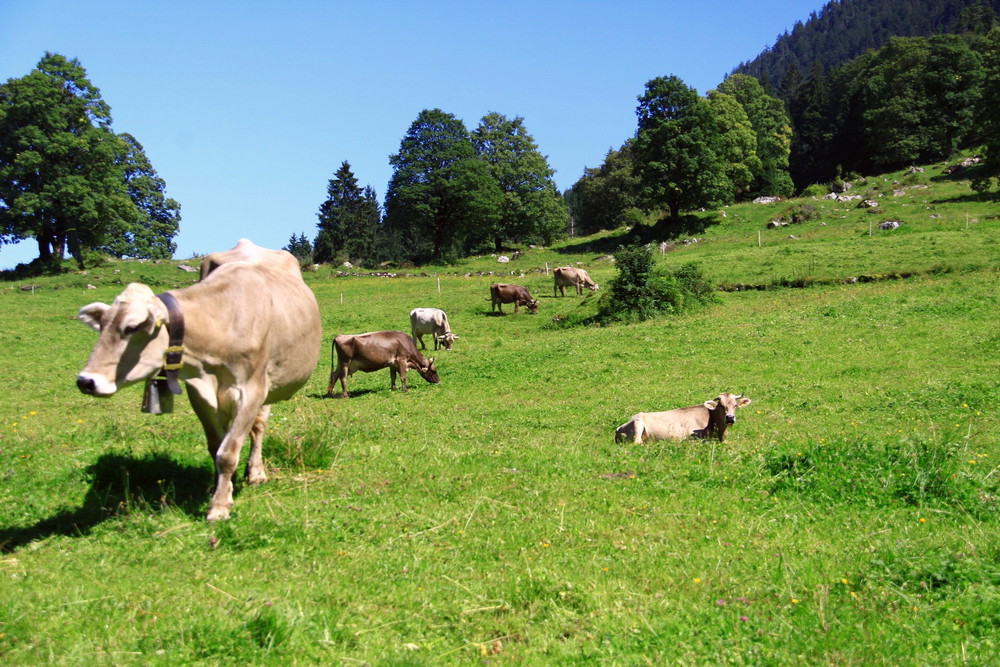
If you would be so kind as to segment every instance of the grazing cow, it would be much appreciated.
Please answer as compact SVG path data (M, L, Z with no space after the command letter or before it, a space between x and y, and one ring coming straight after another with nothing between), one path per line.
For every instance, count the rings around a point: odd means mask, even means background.
M553 272L554 278L554 296L557 296L556 291L563 296L565 295L564 289L567 285L575 287L578 296L582 295L583 286L587 286L592 291L596 291L600 288L590 277L585 270L569 266L555 268Z
M410 311L411 335L414 343L419 342L422 349L427 349L421 337L425 334L431 334L434 340L434 349L437 350L440 344L447 350L451 349L453 342L459 338L451 332L446 313L442 310L434 308L416 308Z
M662 412L642 413L634 414L630 420L616 429L615 442L621 442L627 439L637 444L647 440L684 439L690 436L705 438L716 436L721 443L724 439L728 426L736 422L735 409L751 404L751 399L729 393L721 393L715 399L696 406L686 407Z
M533 299L526 288L520 285L506 284L492 284L490 287L491 299L491 312L495 312L497 308L502 316L503 313L502 308L502 304L507 303L514 303L514 312L517 313L519 306L526 306L531 314L537 314L538 306L537 300Z
M251 446L246 468L247 482L254 484L267 480L260 453L263 436L272 403L290 398L307 381L315 367L321 346L321 325L316 298L303 281L297 260L288 252L263 249L244 239L229 251L210 254L203 261L200 281L190 286L156 295L146 284L130 283L111 305L92 303L81 308L77 318L101 334L76 383L84 394L107 398L129 384L148 381L165 372L172 393L182 393L177 379L184 380L192 407L202 425L218 476L206 519L226 519L233 504L232 480L244 442L249 434Z
M414 369L429 383L437 384L439 379L434 363L434 359L425 359L408 336L398 331L379 331L355 335L337 335L333 342L333 351L336 357L332 362L331 374L326 396L332 398L336 380L340 380L342 389L341 398L347 398L346 379L356 371L371 372L386 368L390 369L391 389L395 389L396 375L399 374L402 392L408 392L405 379L407 370Z

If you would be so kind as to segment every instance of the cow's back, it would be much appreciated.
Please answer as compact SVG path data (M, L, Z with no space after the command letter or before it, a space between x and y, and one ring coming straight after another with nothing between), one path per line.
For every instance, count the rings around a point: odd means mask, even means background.
M289 398L307 381L317 363L321 346L321 328L318 305L314 295L302 278L297 262L289 263L278 250L255 253L248 259L240 259L238 245L223 262L213 265L200 282L176 293L186 320L187 344L201 351L233 377L236 384L258 380L265 382L266 404Z
M709 411L701 405L667 411L644 413L639 413L633 416L632 420L643 424L643 438L651 438L659 440L674 439L679 440L687 438L697 431L703 430L708 426L709 418Z

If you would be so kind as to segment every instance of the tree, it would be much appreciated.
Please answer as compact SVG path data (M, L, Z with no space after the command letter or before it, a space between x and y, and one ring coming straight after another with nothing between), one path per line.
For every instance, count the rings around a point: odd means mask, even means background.
M749 189L749 196L766 195L791 196L794 188L789 172L789 162L792 133L791 124L782 101L767 94L759 81L747 75L732 74L719 85L719 92L734 96L743 108L756 136L756 156L760 165L752 169L754 180ZM801 83L789 79L785 85L797 88Z
M728 200L732 194L729 181L725 173L726 165L719 152L719 134L715 117L708 103L676 76L668 76L649 81L637 107L638 125L634 155L641 185L644 204L648 209L663 208L668 210L671 220L678 220L681 209L714 205Z
M297 258L301 262L308 262L312 261L313 247L304 233L302 233L297 236L293 233L290 237L288 244L283 249L287 251Z
M571 210L575 220L577 234L592 234L601 230L616 229L628 223L627 212L638 208L640 184L634 168L632 143L630 139L618 150L609 150L599 168L585 168L584 175L573 185L571 198Z
M319 263L327 263L335 261L342 252L349 237L349 230L355 217L359 215L363 204L363 190L358 186L356 178L351 169L349 162L344 160L327 186L327 199L321 204L318 214L319 221L317 225L318 231L314 245L314 260Z
M992 179L996 179L1000 185L1000 116L997 112L1000 107L1000 26L990 31L983 46L983 58L985 78L982 87L982 94L976 106L976 123L985 151L985 164L981 167L979 172L972 180L972 188L982 193L989 190Z
M837 162L834 156L834 140L837 115L834 110L828 77L818 61L813 66L807 79L799 85L797 94L787 102L795 131L791 141L789 163L792 179L798 188L833 178ZM844 153L842 146L838 152Z
M725 172L736 196L748 191L753 184L755 177L761 170L761 162L757 154L757 139L747 115L735 96L713 90L708 92L708 102L716 117L719 135L719 155L725 162Z
M46 53L32 72L18 79L10 79L0 87L0 242L15 242L32 236L38 242L40 260L44 263L61 260L67 247L82 265L81 246L101 247L113 236L125 234L139 219L139 213L129 197L121 166L128 147L112 133L110 111L77 59L69 60L58 54Z
M496 181L503 196L499 217L493 230L480 230L490 235L496 252L502 251L504 240L519 242L539 241L547 244L565 227L567 212L565 204L557 191L552 177L554 173L532 138L526 131L523 118L517 116L512 120L499 113L490 113L483 117L471 136L477 155L484 160L490 173Z
M165 182L157 175L138 140L128 133L117 135L127 149L120 160L124 180L131 200L137 209L140 217L123 234L110 237L99 249L114 256L153 259L170 259L177 248L173 239L179 231L180 205L174 199L164 196Z
M499 218L503 196L496 180L492 177L484 160L477 156L470 136L461 120L438 109L421 111L402 140L399 152L389 157L394 170L387 192L384 223L388 230L401 234L411 251L411 260L420 261L431 259L439 261L466 248L468 239L488 239L495 229Z

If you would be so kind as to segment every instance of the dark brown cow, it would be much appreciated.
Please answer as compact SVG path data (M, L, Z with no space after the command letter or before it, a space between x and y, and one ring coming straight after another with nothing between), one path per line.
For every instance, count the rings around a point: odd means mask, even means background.
M340 379L342 390L340 397L347 398L346 379L356 371L371 372L386 368L390 369L391 389L395 389L396 375L399 374L402 392L408 392L405 379L407 370L414 369L426 380L434 385L440 381L434 365L434 359L425 359L408 335L399 331L380 331L355 335L337 335L334 339L331 375L326 396L333 397L335 383Z
M728 393L720 393L715 399L699 405L675 409L669 411L634 414L630 420L616 429L615 441L631 440L636 444L649 440L684 439L690 436L702 438L716 437L723 442L728 426L736 422L735 409L751 404L751 399Z
M537 314L538 306L537 300L533 299L527 289L523 286L510 284L492 284L490 287L491 299L491 312L498 310L503 315L502 304L507 303L514 303L514 312L517 313L519 306L526 306L531 314Z

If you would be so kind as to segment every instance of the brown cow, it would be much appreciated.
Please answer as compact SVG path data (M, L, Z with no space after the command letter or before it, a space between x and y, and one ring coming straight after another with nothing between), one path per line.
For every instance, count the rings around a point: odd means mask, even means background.
M642 413L634 414L630 420L616 429L615 442L621 442L627 439L637 444L647 440L684 439L690 436L705 438L714 436L723 442L728 426L736 422L735 409L751 404L751 399L729 393L721 393L715 399L696 406L686 407L662 412Z
M560 295L565 296L564 287L571 286L575 287L578 296L582 295L583 286L587 286L592 291L596 291L600 288L590 277L588 273L582 269L569 266L555 268L553 272L554 278L554 296Z
M354 335L337 335L333 342L333 350L336 359L332 361L331 374L326 396L332 398L336 380L340 380L342 389L341 398L347 398L346 379L356 371L371 372L386 368L390 369L391 389L395 389L396 375L399 374L402 392L407 392L405 377L407 369L415 369L429 383L436 384L440 381L432 358L426 360L418 350L409 336L399 331L380 331Z
M245 473L250 484L267 480L261 457L261 443L272 403L290 398L307 381L316 364L321 344L321 325L316 298L303 281L297 260L287 252L262 249L243 239L232 250L208 255L202 265L202 280L190 286L156 295L145 284L131 283L111 305L93 303L81 308L77 318L101 334L76 383L85 394L107 398L129 384L151 380L164 371L173 393L181 393L176 379L184 379L191 404L202 425L218 473L207 520L227 519L232 503L232 479L244 442L249 434L251 446Z
M531 314L537 314L538 306L537 300L533 299L526 288L520 285L506 284L492 284L490 287L491 299L491 313L498 309L501 315L504 314L502 310L502 304L507 303L514 303L514 312L518 313L518 306L526 306Z

